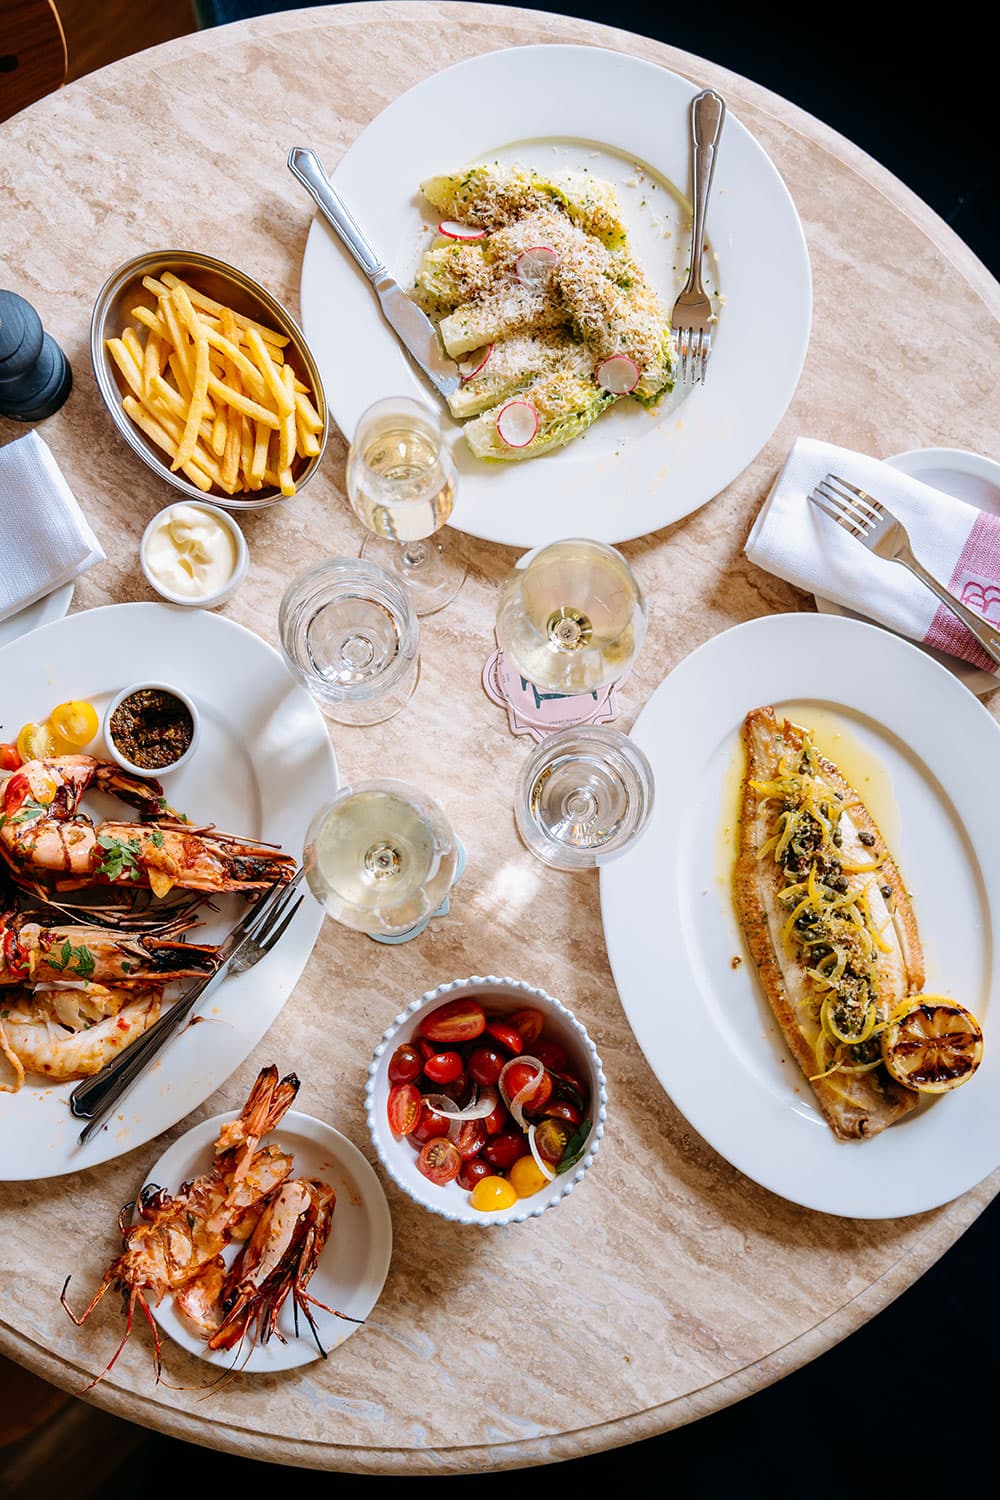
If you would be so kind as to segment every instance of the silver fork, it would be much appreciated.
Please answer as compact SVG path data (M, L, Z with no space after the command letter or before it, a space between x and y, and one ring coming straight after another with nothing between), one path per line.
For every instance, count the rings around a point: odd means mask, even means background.
M828 474L809 495L810 502L860 541L871 551L882 559L900 563L924 584L966 627L994 662L1000 667L1000 632L956 597L923 566L913 552L905 527L881 502L847 481L832 474Z
M185 1020L210 986L227 974L246 972L277 945L296 914L303 899L301 895L293 904L292 897L304 874L300 867L289 883L272 888L240 921L222 945L220 964L212 974L199 981L186 992L145 1032L96 1075L78 1084L69 1096L72 1114L89 1121L78 1139L82 1146L92 1137Z
M726 110L724 99L713 90L707 88L694 97L691 106L692 173L692 200L693 210L691 260L688 278L674 305L672 323L680 365L681 380L686 384L704 383L711 351L713 308L702 282L702 263L707 209Z

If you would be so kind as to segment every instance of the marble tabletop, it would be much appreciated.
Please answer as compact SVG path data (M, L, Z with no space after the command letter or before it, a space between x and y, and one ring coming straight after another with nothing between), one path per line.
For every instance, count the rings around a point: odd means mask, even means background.
M364 1328L331 1359L283 1376L243 1376L203 1399L204 1366L168 1344L164 1383L155 1386L144 1328L90 1399L143 1425L249 1456L344 1471L443 1474L541 1463L613 1447L687 1422L763 1387L848 1335L918 1277L963 1231L1000 1187L1000 1172L946 1208L893 1222L850 1221L796 1208L743 1178L697 1136L664 1095L635 1043L616 995L601 934L596 875L549 872L520 846L510 814L511 791L526 750L479 687L499 584L514 554L492 544L468 542L469 578L453 605L424 623L422 681L407 711L378 729L332 731L343 775L398 775L438 795L467 846L470 862L450 915L409 946L385 949L328 922L299 985L263 1043L194 1118L238 1106L263 1062L301 1072L299 1107L328 1121L374 1158L363 1118L363 1073L373 1042L405 1003L439 982L473 973L509 974L543 986L570 1005L596 1039L609 1080L609 1125L595 1168L559 1210L512 1229L480 1234L426 1214L384 1179L394 1225L395 1253L383 1296ZM367 122L403 89L458 59L504 46L567 41L616 48L719 88L777 165L802 217L812 261L816 302L811 344L797 393L772 439L731 486L690 518L624 547L653 606L649 637L623 699L625 727L664 675L705 638L756 615L811 607L811 602L742 558L747 530L791 442L800 432L880 455L932 444L990 451L998 348L997 284L947 226L876 162L796 107L715 65L628 33L540 13L475 4L353 4L277 15L183 38L90 75L0 126L5 261L0 278L34 303L75 367L73 396L41 429L109 554L77 587L74 609L149 597L136 548L147 519L172 496L115 435L91 377L86 343L93 296L114 266L145 250L185 244L234 261L295 309L310 207L284 168L288 142L308 139L331 168ZM65 1179L0 1186L0 1349L52 1382L78 1392L106 1361L120 1334L113 1298L79 1331L58 1306L64 1275L93 1286L117 1246L113 1216L165 1147L163 1137L111 1164ZM252 552L249 579L224 612L273 643L281 589L308 559L356 550L361 532L344 502L344 441L334 433L321 472L296 502L241 519ZM863 317L871 330L861 353L852 347L851 321ZM933 328L948 326L952 357L942 361ZM0 421L0 443L23 430Z

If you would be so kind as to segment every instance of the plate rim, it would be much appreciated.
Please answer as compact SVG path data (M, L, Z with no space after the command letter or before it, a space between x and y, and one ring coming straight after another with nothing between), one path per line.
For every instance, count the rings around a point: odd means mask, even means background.
M349 1163L354 1176L362 1182L363 1206L376 1244L385 1241L377 1265L382 1266L380 1280L378 1270L372 1279L379 1283L364 1314L365 1321L380 1299L391 1264L393 1241L392 1218L385 1192L372 1165L354 1142L327 1122L303 1111L290 1109L275 1128L261 1141L280 1143L289 1126L316 1145L324 1145L337 1156L338 1164ZM218 1135L221 1126L239 1118L241 1111L235 1108L197 1122L168 1145L144 1176L143 1185L155 1181L163 1163L176 1154L181 1162L193 1163ZM237 1373L257 1374L278 1373L303 1367L322 1357L313 1342L301 1335L298 1342L299 1351L308 1351L308 1357L280 1363L281 1345L277 1346L278 1361L256 1362L256 1348L246 1361L235 1366ZM169 1305L165 1297L162 1304L151 1304L151 1312L161 1332L179 1348L211 1366L229 1369L225 1356L231 1351L207 1351L207 1346L200 1347L192 1333L190 1343L182 1342L161 1320L161 1311ZM327 1358L364 1325L348 1323L345 1334L326 1350ZM175 1190L167 1183L161 1183L169 1192ZM192 1136L199 1136L197 1144L189 1141ZM289 1343L285 1348L290 1352L294 1346Z
M783 282L789 297L801 302L801 318L787 320L789 356L783 378L776 383L765 417L757 417L750 436L728 448L724 444L703 442L683 460L694 493L660 510L642 491L644 483L650 497L661 492L672 493L671 486L650 484L651 451L635 475L635 515L623 523L619 520L629 507L601 504L601 493L617 481L618 469L594 480L588 476L592 465L579 454L577 464L562 466L559 452L524 465L492 465L493 469L518 470L522 476L534 472L537 478L516 481L527 513L522 525L513 514L510 502L512 490L503 488L502 475L497 475L492 496L478 492L487 476L478 469L460 477L458 504L451 525L466 534L503 545L531 547L565 534L565 526L557 519L547 523L547 509L528 502L542 497L533 493L571 485L577 495L585 478L594 485L593 515L588 518L587 533L613 544L648 535L693 513L736 480L747 469L769 441L792 401L800 380L810 339L813 307L812 272L807 239L794 199L768 152L739 117L730 113L730 132L739 134L741 152L748 152L755 164L755 192L775 195L771 206L780 205ZM609 48L555 42L500 48L470 56L424 78L388 102L351 143L330 175L364 220L368 213L364 154L392 124L399 111L421 110L429 99L432 108L435 92L454 84L458 75L480 69L508 68L515 58L523 66L554 65L554 48L564 60L578 60L582 68L602 67L609 78L624 74L625 80L670 80L669 89L677 89L690 101L698 86L683 75L656 62ZM321 364L331 411L352 426L360 412L347 411L336 370L344 361L336 353L328 357L322 325L329 320L328 283L332 268L346 252L337 246L337 260L328 260L325 241L337 243L320 216L313 217L300 267L300 301L303 323ZM702 410L712 414L711 403L719 386L719 375L713 391L711 383L688 396L669 416L688 411L687 424L700 422ZM642 136L628 126L624 145L603 144L617 153L655 164L658 156L643 149ZM537 128L531 122L514 122L503 132L505 141L514 144L520 139L557 138L557 132ZM429 395L396 344L396 367L407 371L407 395L411 387L427 399ZM715 452L732 452L737 455L699 479ZM593 129L583 123L564 132L564 138L593 139ZM356 284L349 264L351 295L363 301L368 292L359 274ZM370 313L363 314L363 327L376 328L381 321L373 299ZM375 338L376 366L384 376L383 356L390 345ZM754 266L773 263L773 243L765 257L762 246ZM737 336L731 347L738 361L750 358L739 353L743 341ZM756 233L752 216L742 216L746 234ZM737 317L754 317L747 297ZM475 145L482 152L495 148L495 138ZM740 365L731 377L738 388L745 373ZM481 517L488 503L495 513L484 522ZM355 191L352 177L361 174L360 191ZM723 211L716 202L714 210L716 227L720 216ZM411 199L415 182L405 191ZM556 467L544 467L553 459ZM394 267L402 275L405 267Z
M614 902L625 904L617 887L627 874L629 854L600 871L601 914L608 957L622 1006L637 1042L659 1084L681 1114L709 1146L746 1177L783 1198L811 1210L866 1220L892 1219L941 1207L973 1188L1000 1164L1000 1146L996 1146L988 1164L977 1163L944 1192L936 1189L929 1195L906 1202L899 1199L878 1210L861 1201L835 1200L816 1188L812 1179L804 1186L782 1180L780 1154L777 1168L772 1168L752 1139L745 1148L737 1130L736 1144L726 1138L727 1125L718 1126L711 1116L712 1102L693 1102L683 1080L665 1083L663 1065L653 1057L655 1038L641 1035L633 1016L626 997L634 977L627 974L627 942L614 931ZM647 701L632 730L641 732L642 718L657 694L669 691L667 686L683 668L681 689L711 652L726 649L718 644L750 632L765 634L794 627L797 631L872 632L890 655L898 654L910 661L918 672L927 674L951 699L961 714L980 719L988 735L1000 734L1000 727L976 697L968 693L954 675L910 642L870 623L839 617L792 611L745 620L701 644L664 678ZM990 860L988 844L984 850L985 835L975 838L955 804L951 780L921 755L921 762L937 777L965 832L982 875L989 928L996 928L996 898L991 899L990 868L1000 880L1000 846ZM995 979L1000 970L1000 952L994 936L988 970ZM987 1062L1000 1068L1000 1038L987 1053ZM774 693L773 702L804 695L800 692L781 691ZM781 1037L768 1038L765 1046L782 1048ZM682 972L686 979L692 968L685 954ZM838 1143L842 1149L851 1150L861 1143ZM780 635L776 642L764 642L764 649L781 645ZM900 730L877 719L892 734ZM880 1137L862 1146L870 1151ZM987 1093L978 1095L986 1105ZM815 688L804 696L815 697Z

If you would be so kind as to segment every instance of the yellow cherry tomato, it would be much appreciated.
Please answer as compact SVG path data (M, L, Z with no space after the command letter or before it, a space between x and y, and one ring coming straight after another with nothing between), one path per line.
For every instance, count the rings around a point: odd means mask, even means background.
M549 1180L539 1168L532 1155L528 1154L516 1160L509 1170L509 1181L519 1198L529 1197L545 1186Z
M56 739L48 723L31 723L24 724L17 735L16 746L23 762L46 758L57 752Z
M85 701L76 700L60 704L52 712L49 722L56 737L70 745L78 748L87 745L96 736L99 726L98 716L92 705Z
M498 1211L512 1207L517 1201L517 1193L511 1182L494 1174L477 1182L470 1195L471 1206L478 1210L487 1212Z

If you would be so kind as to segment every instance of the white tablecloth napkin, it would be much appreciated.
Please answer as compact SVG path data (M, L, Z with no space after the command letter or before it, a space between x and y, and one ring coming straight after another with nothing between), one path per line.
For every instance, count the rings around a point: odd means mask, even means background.
M808 502L808 494L829 472L856 485L884 503L906 527L914 553L930 572L964 603L993 622L1000 625L1000 520L866 455L815 440L797 439L751 530L744 552L756 565L799 587L864 615L915 640L961 657L994 674L998 670L967 629L901 564L876 558L863 544Z
M69 582L106 557L50 451L37 432L33 431L0 449L0 583L0 621Z

